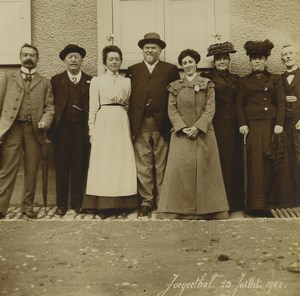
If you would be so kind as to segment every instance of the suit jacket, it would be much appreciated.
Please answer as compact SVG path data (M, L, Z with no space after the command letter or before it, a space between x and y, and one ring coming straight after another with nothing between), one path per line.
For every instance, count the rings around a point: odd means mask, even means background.
M172 126L168 117L167 111L168 107L168 94L167 87L169 83L180 78L177 67L175 65L161 61L159 61L155 67L152 73L150 73L144 61L129 67L125 75L131 79L131 95L129 101L129 117L132 136L135 140L142 120L147 98L151 98L151 103L153 112L153 116L158 129L162 136L167 139L169 138L169 133Z
M264 71L261 78L257 79L252 73L240 79L238 95L236 101L236 109L238 122L239 126L247 125L247 120L252 120L275 119L275 124L278 125L283 126L284 124L286 101L282 84L281 77L277 75Z
M293 123L296 124L300 119L300 69L298 68L292 81L291 84L288 84L285 73L281 75L286 97L287 96L290 95L295 96L297 97L297 101L287 103L287 108L291 110L291 112L287 111L287 116L293 118Z
M56 133L59 127L63 114L63 112L66 108L69 97L69 78L66 70L63 72L56 75L51 78L51 83L53 91L55 111L54 116L53 123L49 132L49 138L54 139ZM81 96L82 104L84 111L85 118L84 123L86 126L86 137L88 137L88 123L89 101L89 92L90 82L93 77L82 72L81 81L82 85L81 90Z
M5 134L10 128L14 122L18 114L25 91L24 86L23 78L20 71L16 71L12 73L3 75L0 80L0 139L2 139ZM44 139L44 131L38 128L38 123L43 120L50 128L53 118L54 110L52 89L49 80L43 77L36 72L31 82L30 88L31 112L32 122L36 138L42 144Z
M236 118L235 107L235 102L238 90L238 86L239 76L235 74L230 73L229 71L223 74L218 71L214 69L212 72L202 73L200 75L213 81L215 88L215 99L216 109L214 118L221 120L231 120Z

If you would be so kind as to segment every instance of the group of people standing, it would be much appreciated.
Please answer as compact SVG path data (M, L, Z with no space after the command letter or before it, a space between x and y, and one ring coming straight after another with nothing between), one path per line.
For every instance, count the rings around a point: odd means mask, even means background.
M166 44L157 33L148 33L137 43L143 54L143 61L128 68L124 78L119 72L123 58L121 49L113 45L103 48L102 57L106 72L98 77L91 77L80 70L87 51L76 44L68 44L59 54L67 69L51 78L51 82L36 73L38 49L26 43L20 51L21 70L0 78L0 137L1 141L0 162L0 219L5 217L22 155L24 160L25 187L21 211L30 218L37 218L33 205L36 179L45 129L48 137L53 143L56 173L57 215L63 216L67 213L69 200L71 208L78 213L88 209L96 211L103 218L112 215L126 215L138 207L138 217L150 217L152 209L157 209L157 219L227 219L230 212L243 210L256 215L267 215L272 208L300 206L300 182L298 176L300 172L300 71L297 66L297 51L292 45L282 48L282 59L288 70L281 76L266 71L267 59L274 45L268 40L246 42L244 46L253 72L242 78L229 71L231 55L237 52L230 42L209 45L207 56L213 56L214 70L198 74L197 66L201 58L199 53L191 49L183 50L178 57L178 62L184 71L181 78L177 66L160 60L160 55Z

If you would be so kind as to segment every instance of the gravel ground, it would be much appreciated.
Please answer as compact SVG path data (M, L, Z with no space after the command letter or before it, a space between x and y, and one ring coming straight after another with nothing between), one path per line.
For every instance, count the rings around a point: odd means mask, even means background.
M199 295L203 296L250 295L298 296L300 288L300 237L299 233L300 219L251 219L219 221L159 221L153 217L150 221L133 217L126 219L110 219L102 220L91 216L80 217L70 213L63 219L54 218L50 219L44 218L33 221L21 218L16 214L13 218L0 221L0 295L32 296L41 295L83 296L88 295L110 296L117 295L148 296Z

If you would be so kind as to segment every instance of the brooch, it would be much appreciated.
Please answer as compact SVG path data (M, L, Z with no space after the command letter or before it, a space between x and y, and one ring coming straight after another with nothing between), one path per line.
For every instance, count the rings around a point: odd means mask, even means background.
M194 88L195 92L199 92L200 90L200 86L199 85L195 85Z

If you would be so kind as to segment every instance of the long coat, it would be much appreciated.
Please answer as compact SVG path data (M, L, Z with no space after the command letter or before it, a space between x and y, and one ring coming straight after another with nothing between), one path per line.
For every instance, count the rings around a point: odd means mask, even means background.
M212 123L215 110L215 96L212 82L208 79L197 76L191 83L186 78L178 80L170 84L169 88L169 116L173 126L170 145L169 155L158 208L158 212L167 213L176 213L190 215L198 215L223 211L227 211L228 207L216 140ZM190 140L181 130L186 127L192 126L196 127L201 131L195 140ZM196 84L196 90L193 89Z
M242 209L243 199L243 190L241 174L242 168L242 138L238 131L235 109L235 102L238 90L238 86L239 76L228 71L221 72L215 69L213 71L206 73L201 73L201 76L212 80L215 86L215 96L216 110L213 121L213 124L216 136L225 186L228 200L231 211L236 211Z
M130 122L132 138L135 139L139 130L142 120L147 99L151 98L151 102L153 111L153 116L157 127L159 131L164 138L168 138L171 125L167 112L168 100L167 84L180 78L177 67L169 63L159 61L155 67L152 73L150 73L144 61L129 67L125 75L131 79L131 95L129 100L130 104L128 113Z
M68 83L69 79L67 71L65 71L56 75L51 78L51 83L53 90L54 98L55 112L54 116L53 123L49 132L49 136L52 140L54 138L61 121L62 117L68 101L69 95L69 87ZM85 121L84 123L86 127L86 138L88 138L88 124L89 102L89 92L90 82L93 77L82 72L82 76L81 78L82 82L81 95L82 104L84 111Z
M283 127L284 124L286 101L280 76L264 71L259 79L252 73L240 79L238 95L236 101L236 105L237 117L239 126L247 125L249 128L249 133L247 137L248 195L248 210L267 210L272 207L271 202L274 182L273 163L267 156L270 146L275 124ZM276 190L277 195L279 190Z
M25 90L24 88L23 79L20 71L16 71L10 74L4 74L0 79L0 139L2 139L5 134L11 127L17 117L21 105ZM46 123L49 128L51 126L54 110L52 89L49 80L37 73L33 77L30 87L30 95L31 105L30 103L32 122L35 135L37 140L42 144L44 139L44 131L38 128L38 124L41 120Z

